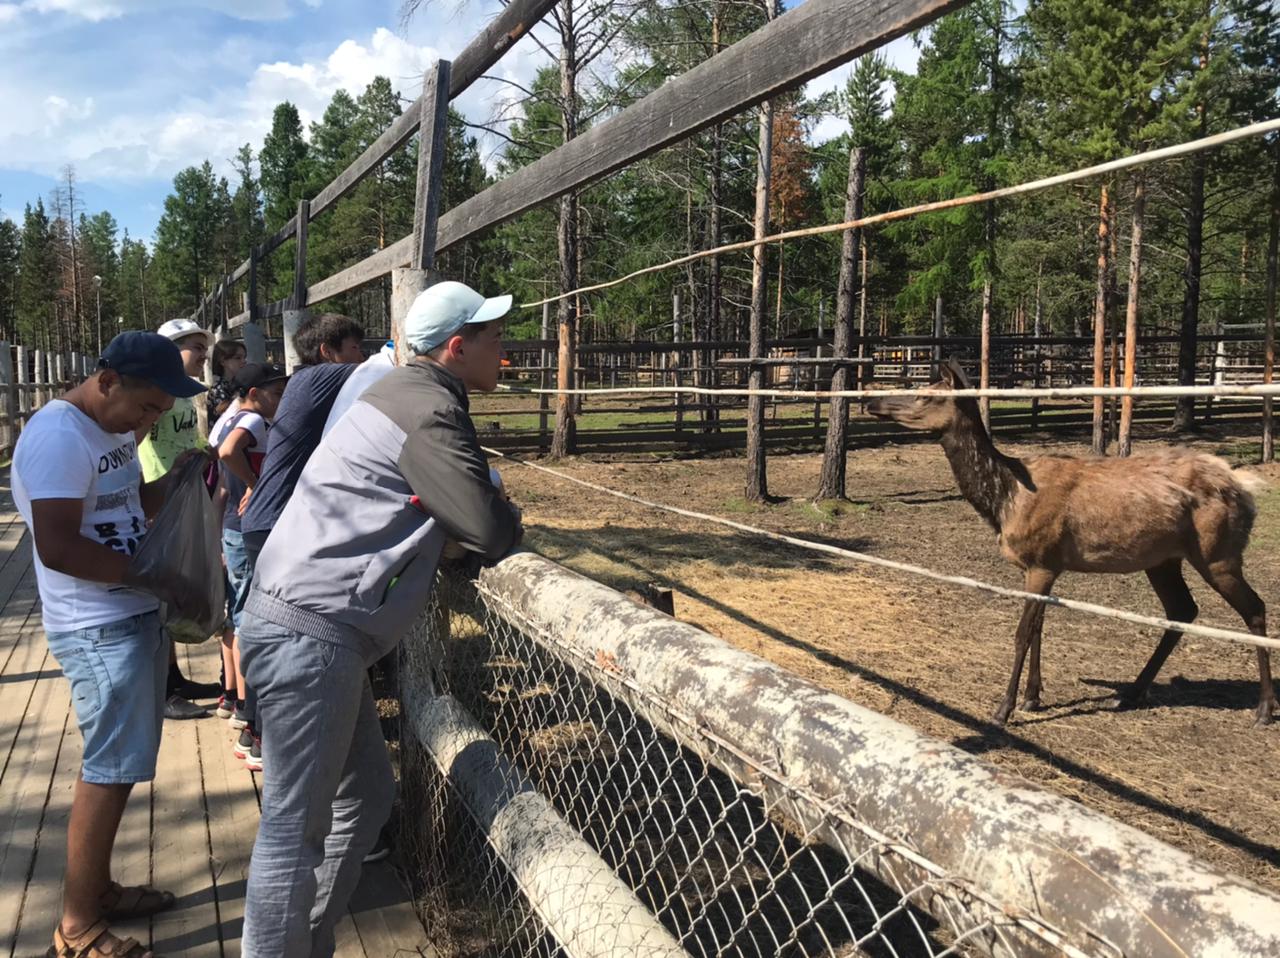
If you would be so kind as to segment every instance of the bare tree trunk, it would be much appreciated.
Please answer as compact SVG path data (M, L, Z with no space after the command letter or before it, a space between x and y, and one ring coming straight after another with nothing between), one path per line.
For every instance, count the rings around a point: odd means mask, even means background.
M980 372L979 381L981 390L990 387L990 366L993 284L989 276L983 284L980 342ZM990 434L990 398L981 398L979 402L980 416L984 427Z
M748 400L747 447L748 472L745 493L746 501L763 501L768 497L764 440L764 399L758 395L751 395ZM769 193L773 116L772 102L766 101L759 109L758 157L753 238L762 239L768 232ZM764 353L764 320L766 308L767 284L765 275L766 265L766 247L762 244L752 248L752 294L750 314L749 355L752 359L762 358ZM751 365L749 375L749 389L760 390L764 384L764 366Z
M1275 331L1277 315L1277 278L1280 255L1280 139L1273 144L1273 179L1270 208L1268 242L1266 266L1264 383L1272 383L1275 361ZM1271 462L1274 458L1273 402L1269 396L1264 401L1264 428L1262 457L1264 462Z
M932 349L932 360L931 379L935 380L941 377L942 349L942 340L945 334L944 311L943 295L939 292L935 298L933 324L933 331L934 345Z
M784 272L785 244L779 243L777 252L778 266L775 314L776 318L776 335L780 340L784 335L782 317ZM778 225L779 232L786 229L785 210L782 219Z
M857 354L858 358L866 358L868 354L866 346L866 325L868 310L868 239L865 231L860 231L860 279L858 320L859 342ZM863 378L863 369L859 367L859 379Z
M1096 388L1103 386L1106 348L1105 338L1107 313L1107 278L1110 253L1111 207L1108 184L1104 183L1101 188L1099 203L1097 277L1095 296L1094 330L1093 384ZM1104 422L1104 399L1096 396L1093 403L1093 424L1092 447L1095 454L1105 453L1106 441Z
M1186 218L1187 228L1187 259L1183 269L1184 291L1181 313L1178 359L1178 384L1195 385L1199 313L1201 290L1203 232L1205 212L1205 185L1209 154L1199 151L1190 158L1190 180ZM1172 428L1179 433L1194 429L1195 397L1178 397ZM1196 105L1200 138L1208 135L1207 105L1202 101ZM1209 63L1209 37L1207 33L1201 39L1199 71L1207 70Z
M1109 239L1109 258L1107 274L1106 299L1106 311L1109 342L1109 385L1114 388L1119 384L1119 321L1117 313L1118 297L1118 256L1117 229L1111 228ZM1107 420L1104 444L1108 444L1118 436L1118 420L1119 400L1113 397L1107 401ZM1112 200L1112 218L1116 215L1114 200Z
M988 201L984 206L984 239L987 259L982 299L980 388L989 388L992 314L996 263L996 204ZM989 71L990 78L988 126L985 150L993 161L999 148L1000 130L999 122L1000 92L1000 42L1005 3L1001 0L996 5L996 20L993 33L994 42ZM985 429L990 433L990 399L983 398L980 402L980 414ZM986 190L995 189L994 177L987 174L985 185Z
M829 408L826 439L817 496L818 500L845 498L847 417L848 399L833 396ZM833 356L837 359L849 359L853 325L853 311L855 262L863 230L846 230L843 235L834 327ZM851 150L844 217L846 221L863 217L865 175L865 148L858 146ZM834 369L831 386L833 391L847 391L850 380L848 365L836 365ZM860 324L865 330L865 302L860 309Z
M576 39L573 28L574 0L561 0L561 41L560 62L562 135L566 143L576 136L577 117L576 90ZM577 193L571 192L561 198L557 234L561 293L568 292L578 286L577 223ZM574 389L575 348L577 317L576 304L571 296L557 303L559 335L557 389L564 390ZM556 424L550 451L551 458L561 458L576 451L576 425L573 414L574 405L570 395L562 391L557 397Z
M76 194L74 168L69 165L64 168L68 207L68 237L71 255L72 282L71 286L73 318L76 325L77 338L81 335L84 320L81 293L81 274L79 262L79 250L77 245L75 205Z
M709 244L712 249L721 246L721 233L722 172L723 156L722 127L718 124L712 128L710 181ZM709 258L709 307L708 316L710 339L724 338L724 331L721 327L721 264L719 254ZM712 56L720 51L721 12L718 0L713 5L711 33Z
M1125 333L1124 387L1130 388L1136 383L1136 358L1138 331L1138 320L1145 199L1145 184L1140 175L1135 182L1131 241L1129 281ZM1125 396L1122 401L1117 453L1121 456L1129 456L1132 450L1132 425L1134 401L1132 396Z

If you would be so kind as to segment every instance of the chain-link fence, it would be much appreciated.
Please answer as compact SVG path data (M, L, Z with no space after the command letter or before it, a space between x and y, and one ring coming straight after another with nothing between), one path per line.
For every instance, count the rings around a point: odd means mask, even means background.
M430 612L405 644L401 665L402 712L401 763L406 826L402 838L421 913L441 953L456 955L871 955L875 956L1195 954L1200 934L1232 942L1231 954L1273 954L1280 932L1256 933L1280 913L1277 900L1238 880L1212 874L1182 854L1097 815L1069 821L1062 812L1077 806L1025 786L1009 787L981 763L869 712L852 740L819 689L536 556L524 555L474 581L443 573ZM986 810L1000 786L1010 802L1043 802L1033 814L1052 817L1062 834L1037 834L1032 848L1019 831L1027 807ZM1106 858L1120 872L1137 855L1150 873L1137 880L1097 873ZM1210 907L1217 892L1234 894L1230 908L1261 907L1257 921ZM906 788L887 779L886 767L918 768L920 781ZM832 790L838 780L855 783L845 794ZM1183 907L1197 893L1199 912ZM986 843L986 858L968 861Z

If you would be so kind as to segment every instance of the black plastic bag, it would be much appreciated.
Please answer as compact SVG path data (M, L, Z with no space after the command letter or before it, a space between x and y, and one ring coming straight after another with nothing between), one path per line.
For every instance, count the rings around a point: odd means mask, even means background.
M165 501L129 565L127 585L153 593L162 601L161 618L171 637L177 642L200 643L220 630L225 618L225 589L221 558L221 518L207 492L204 477L207 460L203 457L193 457L176 470Z

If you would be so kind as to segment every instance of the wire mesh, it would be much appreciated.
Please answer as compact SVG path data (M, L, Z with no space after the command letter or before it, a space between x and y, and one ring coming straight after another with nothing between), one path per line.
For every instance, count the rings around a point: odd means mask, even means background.
M1036 916L1011 910L917 854L906 835L886 836L853 818L847 805L823 801L786 782L762 757L745 756L621 677L605 656L592 657L556 641L499 596L454 571L442 572L430 609L402 647L401 687L455 699L494 741L515 792L532 787L587 844L684 951L694 956L894 956L1115 954L1110 947L1082 953ZM457 769L433 756L407 727L401 735L402 794L411 828L403 840L419 911L441 953L452 955L579 955L603 952L584 950L521 879L457 781ZM592 880L588 868L564 881Z

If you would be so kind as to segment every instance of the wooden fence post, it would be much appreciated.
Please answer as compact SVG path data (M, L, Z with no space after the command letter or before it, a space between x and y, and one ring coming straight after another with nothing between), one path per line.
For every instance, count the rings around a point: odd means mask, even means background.
M18 385L18 392L17 397L20 428L25 425L31 411L31 397L29 388L28 352L27 347L19 345L16 349L16 381Z
M397 364L407 363L412 357L404 338L404 319L417 296L435 281L434 265L437 229L443 182L450 72L450 61L439 60L425 72L419 126L419 147L412 252L409 268L392 270L392 336L395 346Z
M298 202L295 254L294 287L282 315L282 335L284 342L285 365L288 373L292 374L300 364L293 338L307 317L307 289L306 274L307 240L310 205L309 200L303 199Z
M550 355L546 345L549 335L550 303L543 303L540 337L542 341L540 351L540 372L539 376L540 388L546 391L550 386ZM548 429L549 405L549 395L543 391L539 396L539 449L543 454L550 449L550 439Z
M44 386L46 379L46 370L45 354L44 350L36 349L34 353L34 379L35 387L33 391L33 411L37 410L42 407L45 401Z
M259 247L255 246L250 250L248 273L247 290L242 296L242 305L247 317L247 321L242 330L242 335L245 346L247 362L263 363L267 360L264 328L259 323L259 308L257 290L257 266L259 258ZM286 358L281 356L276 359Z
M11 456L16 443L18 431L20 427L17 414L17 392L10 344L6 341L0 341L0 378L3 382L3 411L5 420L4 433L4 452Z
M247 361L257 363L266 363L266 343L263 329L256 321L251 321L242 326L242 336L246 352ZM249 313L251 317L256 315L256 312L250 304L249 294L241 294L245 312Z

